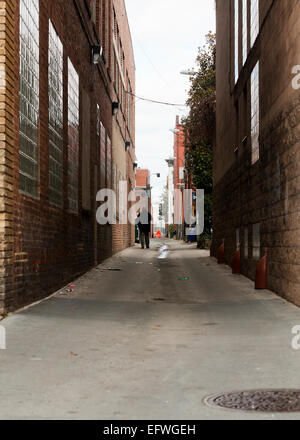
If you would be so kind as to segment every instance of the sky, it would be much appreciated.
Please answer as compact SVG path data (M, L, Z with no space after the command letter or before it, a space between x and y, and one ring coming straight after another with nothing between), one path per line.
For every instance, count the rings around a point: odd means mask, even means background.
M177 0L125 0L126 6L134 47L136 70L136 95L140 97L182 105L186 103L189 86L189 77L180 74L181 71L196 67L195 60L198 53L198 48L205 43L205 35L210 31L215 32L215 0L188 0L184 2ZM161 178L151 175L152 194L153 204L158 205L161 196L167 180L168 170L166 159L173 155L174 134L169 130L174 129L177 115L181 117L187 114L187 107L175 107L159 105L137 100L136 105L136 154L139 167L150 169L151 173L161 173ZM157 206L155 210L157 215Z

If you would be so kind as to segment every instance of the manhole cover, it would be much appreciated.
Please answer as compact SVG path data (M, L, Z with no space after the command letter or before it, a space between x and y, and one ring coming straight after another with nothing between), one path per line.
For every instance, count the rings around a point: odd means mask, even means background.
M260 390L236 392L221 394L209 397L205 399L205 403L210 406L225 408L233 410L276 413L289 412L300 412L300 390L290 390L282 389L280 390Z

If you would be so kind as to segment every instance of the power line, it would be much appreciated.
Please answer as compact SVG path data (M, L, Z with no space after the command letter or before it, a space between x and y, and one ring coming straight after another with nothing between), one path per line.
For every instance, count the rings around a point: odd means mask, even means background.
M165 85L169 86L169 84L158 68L155 65L139 39L136 35L135 38L135 39L138 43L145 57L148 61L157 74L161 80ZM140 98L139 97L139 101L141 99L145 101L152 102L165 105L170 105L176 107L179 112L184 113L184 110L178 107L188 107L185 105L181 105L177 106L176 104L163 103L151 100Z
M166 102L149 99L141 97L138 96L131 92L127 91L126 93L131 95L140 100L157 104L170 106L179 107L187 107L187 105L186 104L182 105L183 104L177 104Z

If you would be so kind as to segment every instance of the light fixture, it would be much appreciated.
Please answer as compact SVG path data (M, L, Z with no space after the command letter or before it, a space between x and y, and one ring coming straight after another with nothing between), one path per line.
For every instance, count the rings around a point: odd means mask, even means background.
M112 114L115 115L117 114L120 108L120 103L118 102L112 102Z
M138 164L139 163L135 162L133 164L133 169L136 170L138 166Z
M126 141L125 144L125 150L128 151L131 145L131 142L130 141Z
M183 75L193 76L197 75L197 71L196 73L194 69L190 69L192 70L184 70L179 73Z
M93 46L92 47L92 61L95 65L99 63L101 57L103 52L103 48L99 45L95 45Z

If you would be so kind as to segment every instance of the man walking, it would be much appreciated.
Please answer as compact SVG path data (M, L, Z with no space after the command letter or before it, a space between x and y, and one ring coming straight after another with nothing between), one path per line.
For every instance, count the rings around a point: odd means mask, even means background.
M145 243L148 250L150 246L150 237L151 225L152 217L150 213L148 212L146 208L143 208L142 212L138 214L138 226L140 234L140 240L142 249L145 249Z

